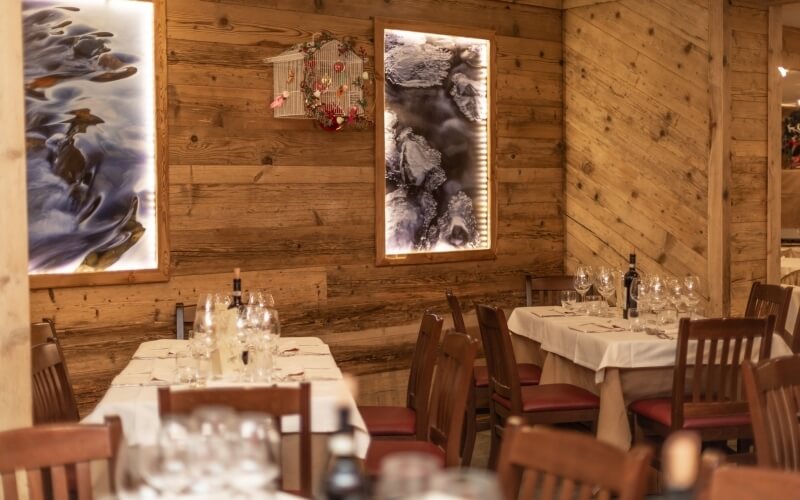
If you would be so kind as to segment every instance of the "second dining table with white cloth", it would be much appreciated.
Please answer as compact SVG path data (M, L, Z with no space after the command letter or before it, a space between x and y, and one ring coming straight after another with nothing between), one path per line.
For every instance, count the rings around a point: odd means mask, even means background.
M566 383L576 385L599 395L601 403L596 435L600 439L624 449L631 447L632 438L627 411L627 404L640 399L671 396L677 345L677 324L673 325L658 336L645 332L631 332L628 321L621 318L603 318L566 314L561 307L541 306L515 308L508 321L517 363L535 363L542 367L541 384ZM793 354L781 336L774 335L772 343L771 357ZM788 324L794 325L793 319L797 314L798 306L796 302L790 310ZM800 289L795 291L795 298L800 304ZM690 345L689 362L693 360L694 353Z
M365 458L370 438L353 396L342 379L342 374L330 352L329 348L321 339L314 337L289 337L278 339L278 349L283 355L275 358L275 365L279 373L297 375L290 381L277 382L282 386L296 386L301 380L310 382L311 395L312 467L315 482L328 465L327 437L338 430L338 408L343 401L349 406L351 423L354 429L357 456ZM164 339L142 343L129 363L113 381L110 388L92 412L83 419L83 423L102 423L105 416L118 415L121 419L124 437L128 445L155 445L160 426L157 391L159 386L172 385L174 391L189 387L174 384L177 352L188 349L188 340ZM288 450L298 450L299 417L284 417L281 424L284 435L282 473L290 488L297 488L299 475L297 455ZM259 382L243 382L223 380L209 380L207 387L254 387L274 384Z

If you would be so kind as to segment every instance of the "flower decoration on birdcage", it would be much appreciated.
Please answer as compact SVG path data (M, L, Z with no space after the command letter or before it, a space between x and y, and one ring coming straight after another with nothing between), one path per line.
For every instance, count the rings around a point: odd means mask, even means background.
M362 47L356 52L352 38L336 39L330 33L325 32L314 35L310 42L297 45L280 55L266 60L274 64L274 86L275 98L271 105L277 117L312 118L325 130L336 131L349 126L361 128L371 125L371 120L366 116L367 98L372 78L369 71L365 71L366 52Z

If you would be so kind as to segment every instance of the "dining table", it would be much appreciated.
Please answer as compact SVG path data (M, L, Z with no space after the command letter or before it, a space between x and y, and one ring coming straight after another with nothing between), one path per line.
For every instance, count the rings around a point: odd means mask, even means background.
M542 367L541 384L569 383L593 392L600 397L600 408L596 431L598 439L628 450L633 442L627 407L631 402L642 399L671 396L677 347L677 322L660 327L650 326L644 331L632 331L629 320L618 317L604 317L573 313L556 306L516 307L509 316L508 326L517 363L535 363ZM792 351L781 336L774 335L771 348L771 357L791 355ZM792 306L796 318L800 294L794 294L798 302ZM693 362L693 351L690 346L689 363Z
M339 407L344 404L349 408L350 422L354 431L355 454L363 460L369 446L370 439L365 423L358 410L355 399L344 380L328 345L317 337L284 337L276 340L275 380L268 382L243 382L240 377L226 375L213 377L205 383L205 387L254 387L268 385L295 386L301 382L310 382L311 403L312 459L312 476L315 487L319 484L329 462L328 437L339 430ZM105 417L115 415L121 418L125 446L148 446L156 444L160 427L157 392L159 387L170 386L175 390L192 389L193 385L177 383L177 357L181 351L189 351L189 340L161 339L142 343L126 366L113 380L110 387L95 408L81 421L85 423L102 423ZM281 422L282 436L282 459L281 470L285 487L295 490L299 489L299 416L284 416ZM108 469L99 467L92 470L95 492L101 497L108 482Z

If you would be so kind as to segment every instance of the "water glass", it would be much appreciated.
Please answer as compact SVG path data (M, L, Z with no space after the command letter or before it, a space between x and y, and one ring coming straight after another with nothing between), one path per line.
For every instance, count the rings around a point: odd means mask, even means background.
M586 309L586 313L591 316L600 316L603 312L603 300L601 296L592 294L586 296L584 301Z
M593 273L591 266L578 265L576 269L574 279L574 286L579 295L583 298L592 287ZM584 312L586 312L586 306L584 305Z
M440 468L437 461L432 455L412 452L403 452L387 456L381 463L380 481L377 486L376 497L380 500L389 500L415 498L421 498L429 490L432 477Z
M191 352L186 350L179 350L176 354L176 382L180 384L190 384L195 381L196 373L196 364Z
M674 309L668 308L662 310L658 312L658 317L657 319L659 327L663 327L673 325L677 322L677 311Z
M498 500L502 498L496 475L488 471L474 468L468 468L456 469L444 469L432 478L430 492L433 494L432 498L456 498L464 500Z
M208 380L212 377L213 373L211 358L210 356L203 355L195 359L196 366L195 379L195 385L198 387L205 387Z
M569 313L574 311L577 303L578 296L576 291L572 290L566 290L560 292L560 299L561 305L565 312Z
M644 318L639 314L639 310L635 308L629 308L628 311L628 316L630 323L630 328L632 332L641 332L645 330L645 325Z

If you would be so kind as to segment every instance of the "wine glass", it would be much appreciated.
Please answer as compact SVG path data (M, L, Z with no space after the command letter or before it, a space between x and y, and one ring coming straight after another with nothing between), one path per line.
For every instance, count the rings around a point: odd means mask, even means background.
M616 271L606 267L601 267L597 275L596 284L598 291L605 301L607 306L609 306L609 298L614 295L616 288Z
M279 475L278 465L270 459L271 433L272 425L270 416L257 413L240 413L238 420L235 439L236 443L232 450L232 457L229 484L232 489L244 495L252 495L256 493L274 489L274 481Z
M574 277L574 286L576 290L581 297L581 300L584 304L583 309L584 314L586 312L585 297L586 294L592 286L592 282L593 274L591 266L579 265L576 269Z
M631 331L635 332L639 332L644 330L643 318L644 310L647 305L647 284L640 278L633 278L630 284L630 297L634 307L628 309L628 316L630 320Z
M690 319L695 319L697 305L700 301L699 285L700 281L698 276L694 275L690 275L684 278L684 284L685 301L689 309Z

